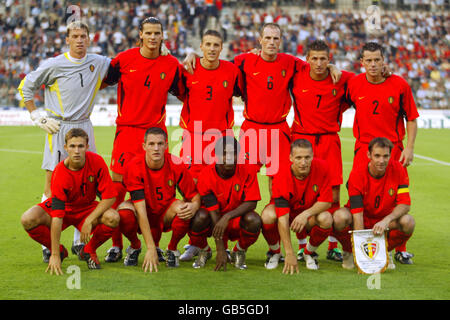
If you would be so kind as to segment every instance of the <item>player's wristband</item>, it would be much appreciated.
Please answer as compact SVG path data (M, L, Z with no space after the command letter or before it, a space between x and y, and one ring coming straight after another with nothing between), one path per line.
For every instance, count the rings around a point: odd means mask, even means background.
M32 121L36 121L42 117L42 116L39 110L37 109L36 109L31 112L30 113L30 117Z

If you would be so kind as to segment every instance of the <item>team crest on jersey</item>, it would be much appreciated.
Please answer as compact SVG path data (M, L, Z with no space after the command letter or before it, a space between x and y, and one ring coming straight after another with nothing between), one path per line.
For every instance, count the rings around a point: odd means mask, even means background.
M160 77L163 81L164 80L166 76L167 75L163 72L161 72Z
M313 187L312 186L314 192L317 193L318 189L318 188L317 184L314 184Z
M223 84L224 88L227 88L228 86L228 81L226 80L222 82L224 83Z
M337 90L335 89L332 90L332 95L335 97L337 94Z
M95 69L95 67L92 63L89 67L89 68L92 73Z
M94 175L93 177L92 175L88 177L88 181L92 183L94 182Z
M286 75L286 71L284 68L281 73L284 78Z
M388 99L388 101L391 105L394 101L394 97L390 96Z
M240 185L239 184L235 184L234 188L236 192L239 192L240 188Z
M173 180L169 179L168 182L168 186L171 187L174 185L174 184Z
M366 257L372 260L375 258L378 252L379 245L378 244L376 241L370 241L370 239L368 239L368 241L361 244L362 251Z
M390 188L388 192L390 196L393 196L394 194L394 189L392 188Z

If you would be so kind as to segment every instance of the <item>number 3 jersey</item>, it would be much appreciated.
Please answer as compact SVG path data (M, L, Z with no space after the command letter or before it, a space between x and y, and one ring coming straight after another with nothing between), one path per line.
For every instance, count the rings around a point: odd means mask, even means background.
M134 157L127 166L123 181L130 195L133 202L137 202L145 200L147 209L147 214L154 214L159 215L164 213L176 197L176 190L178 190L183 198L189 201L197 194L196 186L191 175L187 169L186 165L182 163L181 159L166 152L163 168L157 170L151 169L147 166L145 159L145 154Z
M222 131L232 127L234 123L234 113L232 103L233 96L240 96L240 71L235 65L228 61L220 60L219 65L216 69L210 70L206 69L202 66L199 57L196 60L196 68L191 76L185 69L183 72L182 81L186 90L183 102L183 108L181 112L180 123L181 127L190 131L200 133L213 128ZM201 132L194 130L194 123L197 122L202 123ZM197 123L195 129L199 128L199 124Z
M140 52L140 48L133 48L118 54L111 62L111 67L104 82L110 85L118 83L117 94L118 115L116 121L116 125L123 125L147 128L154 126L161 127L160 123L165 123L166 115L166 108L167 96L169 92L177 97L180 93L181 66L176 58L170 55L164 56L159 56L155 59L151 59L143 57Z
M396 75L392 75L383 82L378 84L372 84L366 78L366 74L362 73L349 80L348 89L348 103L355 106L356 111L353 128L353 132L356 139L367 144L374 138L379 137L383 137L387 138L394 143L402 141L405 135L405 130L404 117L407 121L411 121L419 117L410 86L404 79Z
M34 100L34 92L39 89L42 85L45 85L45 109L48 115L52 117L67 121L75 121L88 119L93 109L96 95L101 85L103 79L106 75L110 64L111 59L107 57L94 54L87 54L83 59L72 59L67 52L56 57L45 60L35 71L31 72L23 79L18 88L23 100L26 101Z

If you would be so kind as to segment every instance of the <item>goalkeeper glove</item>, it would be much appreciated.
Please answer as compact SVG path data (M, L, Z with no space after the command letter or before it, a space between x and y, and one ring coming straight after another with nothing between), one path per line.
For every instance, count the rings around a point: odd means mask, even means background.
M30 116L34 124L38 126L49 134L54 134L58 132L60 128L60 122L57 120L49 117L45 115L42 115L36 108L36 110L31 111Z

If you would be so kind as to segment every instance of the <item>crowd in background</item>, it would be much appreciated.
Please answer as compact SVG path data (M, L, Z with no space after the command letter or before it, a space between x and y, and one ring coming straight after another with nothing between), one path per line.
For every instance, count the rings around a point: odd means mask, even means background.
M307 43L318 38L325 39L331 47L332 62L342 69L358 73L362 71L359 62L359 50L365 41L377 39L386 47L386 58L392 70L407 79L413 89L418 107L428 109L449 108L450 44L450 18L447 0L384 0L380 2L381 8L400 3L404 6L412 4L423 10L415 11L382 10L380 21L373 20L369 26L366 11L360 10L326 9L335 7L336 0L291 0L267 2L256 0L250 1L176 0L135 0L117 2L108 0L98 0L81 6L80 16L91 28L91 43L90 52L114 57L117 53L134 46L138 38L139 24L144 17L156 16L163 22L165 43L173 55L181 60L198 45L199 37L206 28L211 26L220 29L225 37L224 58L232 59L235 55L258 46L258 32L262 24L268 22L277 22L283 29L283 51L304 58ZM24 1L14 0L0 0L4 9L0 11L0 106L19 106L20 100L16 89L24 75L38 67L41 61L65 51L66 19L77 12L68 7L68 1L58 0L28 0L29 6L25 8ZM101 103L115 103L115 89L112 89L101 95ZM43 97L41 91L36 93L36 104L42 104ZM367 34L368 27L372 27L376 33ZM353 6L359 3L355 0Z

